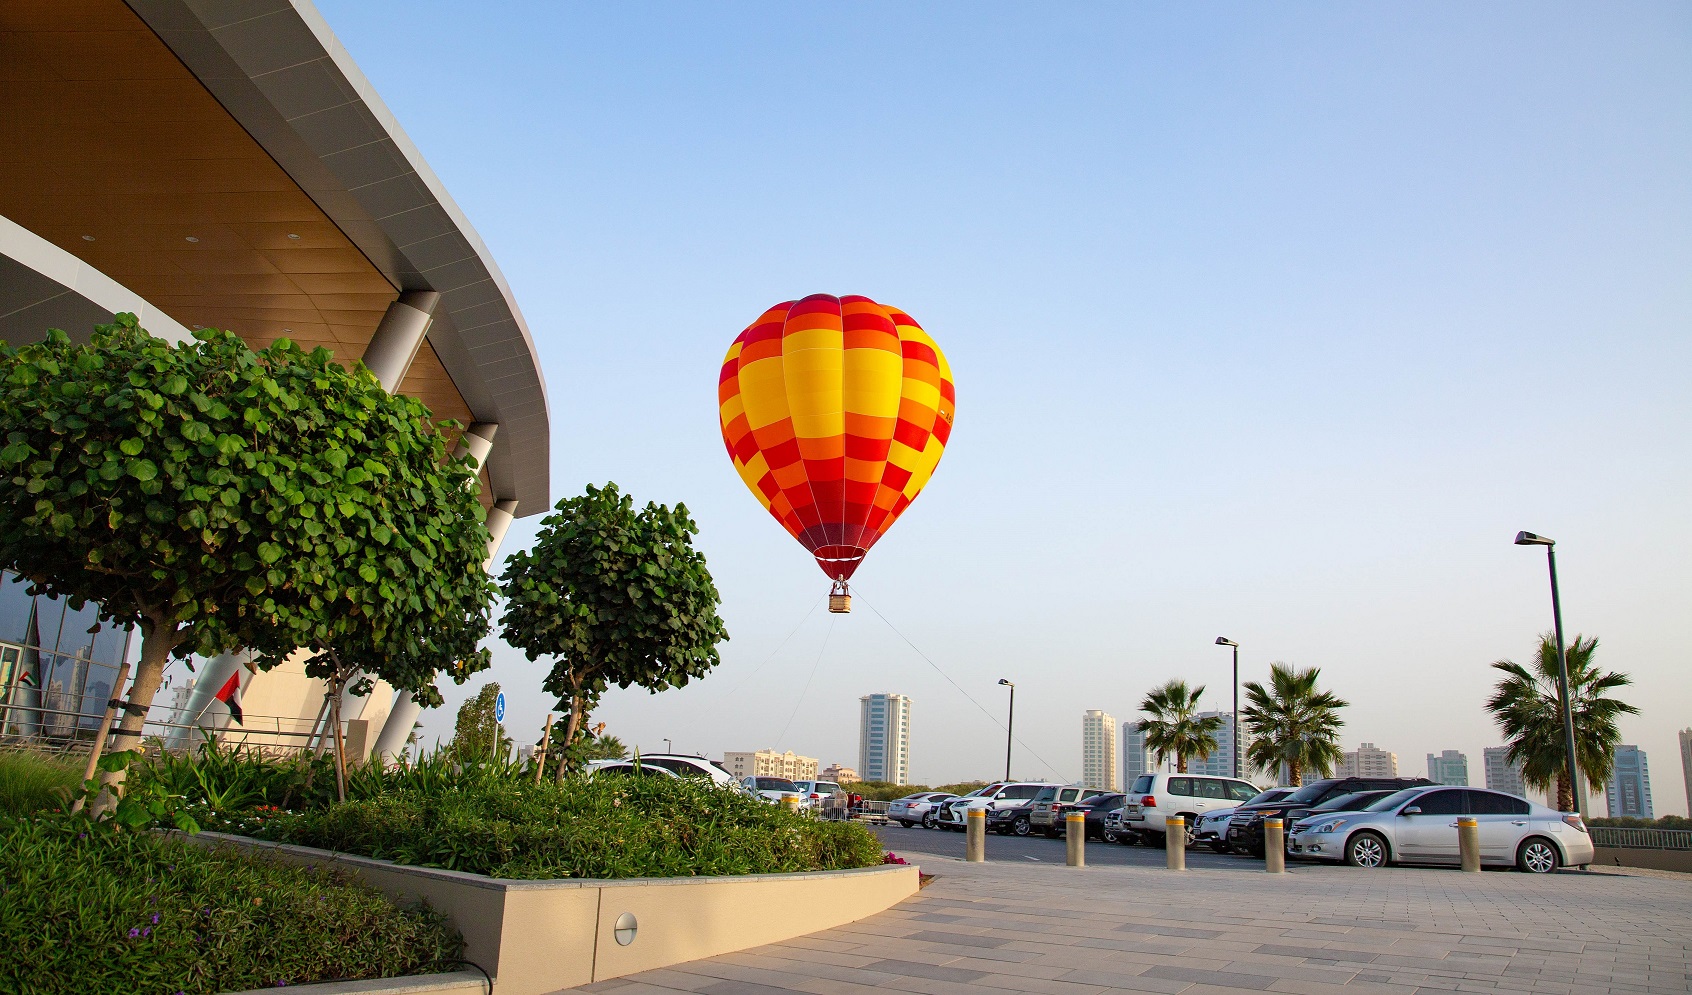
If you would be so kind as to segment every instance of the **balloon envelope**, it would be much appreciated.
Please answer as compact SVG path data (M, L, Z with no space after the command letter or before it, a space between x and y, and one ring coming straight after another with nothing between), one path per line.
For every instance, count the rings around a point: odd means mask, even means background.
M724 442L742 479L768 511L810 552L830 579L844 580L929 481L949 437L956 405L950 368L934 340L908 314L861 296L814 295L771 307L733 341L722 366L719 383L720 419Z

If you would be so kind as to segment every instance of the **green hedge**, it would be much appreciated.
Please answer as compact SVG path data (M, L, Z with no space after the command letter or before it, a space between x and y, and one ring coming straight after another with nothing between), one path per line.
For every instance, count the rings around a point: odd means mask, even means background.
M446 868L506 878L610 878L727 875L855 868L878 865L883 857L876 837L860 824L826 821L789 813L739 793L702 782L659 777L610 776L533 784L518 773L471 769L451 774L434 763L411 775L388 776L382 792L299 813L251 812L225 817L195 814L206 827L415 865Z
M213 993L341 979L389 977L456 969L438 962L459 956L463 942L439 915L425 909L400 909L386 898L333 873L285 865L146 832L101 829L80 818L44 815L27 818L0 817L0 972L0 991L52 995L93 995L97 993Z

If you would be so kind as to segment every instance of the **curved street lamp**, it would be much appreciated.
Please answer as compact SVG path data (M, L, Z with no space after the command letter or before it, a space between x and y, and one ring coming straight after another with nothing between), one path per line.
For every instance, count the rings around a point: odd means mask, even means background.
M1233 725L1231 731L1231 737L1233 757L1233 777L1237 779L1241 777L1240 752L1239 700L1239 644L1225 637L1220 636L1215 639L1215 645L1232 647L1233 665Z
M1007 783L1011 778L1012 739L1012 731L1014 723L1014 698L1015 684L1007 679L1000 679L997 683L1010 688L1009 709L1007 723L1007 735L1005 779Z
M1583 793L1580 786L1572 708L1560 607L1560 600L1555 562L1554 540L1525 531L1519 531L1513 543L1522 546L1542 545L1547 550L1558 666L1559 684L1566 750L1566 764L1571 792L1576 808L1584 823L1586 816Z

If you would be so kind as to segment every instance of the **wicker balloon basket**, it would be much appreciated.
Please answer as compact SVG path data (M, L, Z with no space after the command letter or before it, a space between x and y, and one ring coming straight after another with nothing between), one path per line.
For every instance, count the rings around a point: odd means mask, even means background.
M832 613L849 613L851 609L851 597L845 581L843 579L834 581L829 598L828 610Z

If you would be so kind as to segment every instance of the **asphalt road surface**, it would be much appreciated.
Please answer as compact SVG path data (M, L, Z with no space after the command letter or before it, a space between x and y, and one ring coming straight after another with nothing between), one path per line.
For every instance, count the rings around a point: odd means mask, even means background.
M872 827L882 842L884 849L899 853L906 850L962 859L965 855L965 833L946 830L906 829L892 823L884 827ZM986 839L986 854L989 861L1006 860L1063 864L1066 859L1065 841L1032 834L1026 837L1003 836L989 832ZM1163 849L1115 844L1091 839L1086 845L1085 858L1089 865L1165 866L1166 854ZM1247 857L1216 854L1204 846L1187 850L1187 866L1195 868L1206 866L1261 869L1263 862Z

